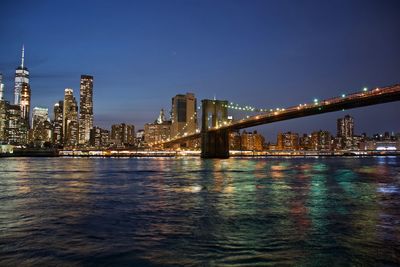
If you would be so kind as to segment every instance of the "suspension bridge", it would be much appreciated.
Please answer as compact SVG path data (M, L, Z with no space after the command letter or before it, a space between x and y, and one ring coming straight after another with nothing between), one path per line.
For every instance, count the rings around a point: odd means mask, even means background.
M191 140L201 139L201 156L204 158L229 158L229 132L246 128L292 119L332 112L379 104L397 101L400 101L400 84L396 84L390 86L374 88L370 90L364 88L360 91L348 94L343 94L337 97L322 100L316 99L312 102L284 108L266 109L256 108L249 106L240 106L226 100L215 100L206 99L202 100L202 114L201 119L202 125L201 130L197 130L193 133L185 133L163 141L151 144L154 146L160 146L167 147L172 145L184 143ZM251 116L247 116L243 119L235 120L230 119L228 115L228 109L240 111L258 112L258 114Z

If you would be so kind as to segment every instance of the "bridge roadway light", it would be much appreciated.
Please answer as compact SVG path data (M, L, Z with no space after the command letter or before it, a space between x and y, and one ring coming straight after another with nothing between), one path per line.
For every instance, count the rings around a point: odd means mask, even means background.
M365 87L363 89L364 92L368 91L368 89L369 88Z
M345 98L347 96L344 94L342 94L342 98Z
M316 99L315 97L314 102L317 103L318 101L317 97Z

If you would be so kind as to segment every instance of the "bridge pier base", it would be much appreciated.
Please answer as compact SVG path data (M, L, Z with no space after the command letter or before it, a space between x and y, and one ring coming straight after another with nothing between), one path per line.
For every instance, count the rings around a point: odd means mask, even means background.
M201 134L201 158L229 158L229 130L221 130L219 131L206 132Z

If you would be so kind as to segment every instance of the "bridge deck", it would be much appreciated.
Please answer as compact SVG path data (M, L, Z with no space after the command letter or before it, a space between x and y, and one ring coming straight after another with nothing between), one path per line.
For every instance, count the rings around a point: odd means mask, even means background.
M252 116L248 118L233 122L229 124L209 129L209 131L231 130L235 130L252 127L265 124L297 118L337 111L345 109L350 109L384 103L392 102L400 100L400 84L396 84L396 85L373 89L373 90L359 92L319 101L317 102L300 105ZM161 143L159 143L165 145L183 142L201 137L201 133L196 133Z

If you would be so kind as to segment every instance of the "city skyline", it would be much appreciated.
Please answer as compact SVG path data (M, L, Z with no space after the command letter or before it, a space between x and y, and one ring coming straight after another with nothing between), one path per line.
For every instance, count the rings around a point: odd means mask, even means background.
M84 74L80 75L79 102L75 100L75 98L72 94L73 94L73 88L65 88L64 91L67 92L71 92L71 94L74 98L75 104L76 105L77 121L83 121L84 123L80 123L78 127L84 127L82 126L87 123L85 135L80 129L77 139L76 143L86 144L89 145L89 140L90 130L94 127L100 127L110 129L115 125L119 123L125 124L125 122L110 122L113 124L105 126L99 125L94 125L93 122L94 113L93 110L93 76ZM41 106L33 106L29 107L31 94L30 89L29 71L24 64L24 45L22 45L22 49L21 64L16 69L14 89L14 100L15 104L18 99L22 99L21 102L21 107L23 107L23 93L24 88L29 90L28 98L29 96L28 107L26 111L26 109L21 113L22 117L27 120L34 119L29 117L31 110L35 108L41 108ZM20 76L19 71L24 69L27 73L27 82L22 82L20 90L17 89L19 85L18 78ZM170 116L168 119L173 121L174 105L174 98L186 95L179 94L172 98L172 104L170 107ZM367 133L371 136L374 134L380 134L385 133L389 131L393 134L398 133L392 129L392 131L385 129L381 129L374 132ZM289 132L293 131L291 128L287 129L283 128L280 129L275 131L278 136L281 132ZM322 130L322 127L316 128L303 130L303 132ZM147 124L152 123L150 121L141 126L135 129L141 130L145 129ZM356 135L364 134L367 132L360 130L353 133ZM88 122L84 122L85 120L82 114L83 111L83 114L87 113L88 119L86 119ZM56 113L54 113L48 117L53 120L55 119ZM342 110L348 113L354 113L354 110ZM253 128L258 130L266 126L258 126ZM180 128L185 128L189 125L182 124ZM193 93L186 93L187 95L191 95L191 97L195 97ZM59 104L58 100L53 107L56 108ZM268 141L273 141L274 137L272 135L268 138L272 138ZM326 128L332 129L333 125L330 125ZM195 113L196 117L195 120L199 119L197 114ZM194 118L189 117L185 119L191 120ZM85 141L81 141L81 137L85 139ZM199 108L200 108L200 105L194 105ZM85 136L87 137L82 137L82 133ZM363 89L366 90L367 86ZM78 106L80 107L78 112ZM236 118L240 118L240 116ZM181 129L180 132L183 130ZM4 92L1 93L4 94ZM196 107L195 110L196 113ZM301 131L298 132L301 133ZM177 135L177 133L174 134Z
M4 74L5 98L11 101L15 68L19 63L21 45L25 43L25 60L29 67L32 96L31 107L44 106L52 110L54 104L63 97L64 88L73 88L76 93L79 89L79 78L81 74L88 73L96 78L93 100L94 104L94 125L109 128L114 124L124 122L134 124L138 130L156 118L160 109L170 110L170 98L179 93L193 92L198 99L217 97L245 105L250 104L260 107L284 107L304 102L314 97L323 98L354 91L365 86L370 88L397 83L398 51L389 44L398 39L397 30L393 26L395 2L388 2L385 7L370 2L343 4L351 10L359 8L359 12L352 17L347 11L341 11L339 4L324 4L324 12L331 7L332 13L324 21L333 29L332 44L323 40L327 37L317 26L308 25L307 17L311 11L300 11L297 17L299 24L298 29L289 23L294 21L294 17L288 4L254 2L254 6L245 5L245 10L238 12L243 3L236 1L216 3L210 18L219 30L226 30L226 37L220 36L214 32L206 33L201 15L210 2L193 2L181 6L173 13L179 16L169 26L177 26L177 34L181 34L186 28L178 23L188 18L188 27L198 26L202 37L214 38L215 49L210 46L184 46L192 43L185 39L181 45L172 38L162 38L160 43L149 50L143 49L148 40L141 36L125 36L115 28L121 21L117 19L106 28L107 33L115 31L117 38L95 48L106 52L102 56L92 50L89 45L104 38L94 35L93 39L83 36L83 30L75 32L67 27L63 35L55 34L59 39L83 37L83 47L73 42L63 46L57 39L51 42L57 49L43 53L48 44L40 42L25 32L14 32L14 38L0 44L0 49L5 54L4 61L0 63L0 72ZM377 132L389 131L400 132L395 113L399 110L397 103L383 105L345 112L357 118L357 133L366 132L371 135ZM291 131L304 132L310 130L327 129L334 133L334 125L327 123L345 114L338 112L320 116L279 123L272 126L256 127L269 139L273 139L277 132ZM174 8L174 3L152 2L153 6L140 3L127 4L128 9L136 7L145 11L159 13L161 19L151 23L143 16L137 19L154 37L157 31L151 28L172 16L167 12ZM268 13L272 9L286 16L276 21L282 33L270 27L271 20L256 16L245 24L244 19L255 13L256 6ZM51 8L52 4L38 3L29 15L16 23L17 28ZM290 32L300 38L300 33L307 33L307 24L315 34L301 36L307 45L304 52L298 52L299 46L296 38L289 43ZM157 54L147 58L154 51L164 52L174 44L181 48L171 51L168 59ZM375 27L368 34L362 31L360 23L368 19ZM20 15L2 17L1 29ZM40 34L44 35L50 27L39 20L32 24L42 26ZM227 26L216 17L216 11L224 11L221 16L229 21ZM293 44L294 56L280 54ZM334 37L344 37L355 31L354 40L334 39ZM96 7L93 14L101 14L106 8L102 5ZM339 14L343 15L338 26L331 25ZM281 38L277 41L269 39L266 31ZM68 12L77 4L73 1L70 5L62 4ZM257 44L243 44L247 29L249 41ZM385 49L380 49L379 42L370 42L377 39L385 43ZM4 28L4 38L11 38L10 31ZM187 17L185 11L195 12L192 20ZM220 57L212 59L209 54L221 52ZM240 57L234 52L239 46L243 49ZM256 32L252 26L268 25ZM349 57L345 65L339 64L345 55ZM131 46L124 45L124 41L135 39ZM6 1L5 10L12 8L13 4ZM321 20L316 16L311 14L310 20ZM231 29L232 25L242 25L236 30ZM224 46L226 40L237 41ZM116 68L124 80L112 70ZM83 20L79 12L77 23ZM60 20L56 19L60 26L66 27ZM99 59L110 60L100 64ZM235 14L244 15L236 20ZM255 53L249 52L248 48L254 48ZM311 6L317 2L308 2L307 6ZM121 80L125 81L126 87L122 87ZM115 47L124 49L117 53ZM40 57L48 58L41 63ZM166 10L157 10L161 5ZM139 51L147 56L138 56ZM184 66L190 66L187 73ZM255 43L257 36L262 39ZM284 18L288 18L288 23L284 23ZM134 27L132 33L138 33ZM28 7L31 3L23 2ZM313 49L316 54L309 54ZM349 29L344 28L347 22ZM99 31L95 26L94 33ZM245 56L250 56L246 62ZM199 58L199 53L204 59Z
M0 266L335 266L400 266L400 210L400 48L400 0L92 0L1 0L0 5L0 196L2 202L0 209Z

